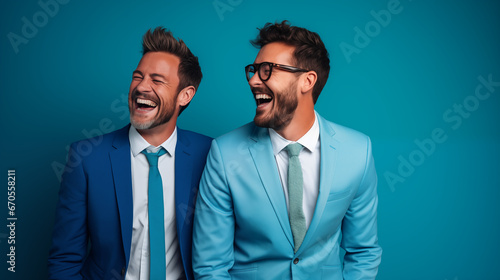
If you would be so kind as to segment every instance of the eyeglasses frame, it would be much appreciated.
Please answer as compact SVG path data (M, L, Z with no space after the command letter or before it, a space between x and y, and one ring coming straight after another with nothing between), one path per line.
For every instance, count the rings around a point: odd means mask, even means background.
M250 71L248 70L252 65L260 78L260 80L264 82L269 80L272 74L272 71L274 67L281 70L293 73L304 72L308 72L311 70L307 70L288 65L278 64L270 62L261 62L263 63L254 64L250 64L246 66L245 67L245 71L247 80L248 82L251 78L249 76ZM270 68L268 77L266 79L262 79L260 69L263 64L269 64Z

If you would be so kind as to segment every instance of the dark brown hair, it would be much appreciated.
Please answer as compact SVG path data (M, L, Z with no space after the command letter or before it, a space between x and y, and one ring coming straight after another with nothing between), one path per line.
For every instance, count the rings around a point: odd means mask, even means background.
M202 78L201 68L198 61L198 58L192 54L192 53L186 45L181 39L175 39L171 31L166 30L164 27L158 27L153 30L149 29L144 35L142 44L143 52L142 50L143 55L149 52L166 52L177 56L180 60L179 69L178 67L179 84L177 90L179 91L188 86L194 86L196 90L197 90ZM179 114L189 105L189 103L181 108Z
M253 46L257 48L261 48L265 45L274 42L281 42L295 47L294 56L294 66L318 73L317 74L317 80L312 93L314 104L316 102L328 78L330 69L330 61L328 52L319 35L304 28L293 26L286 20L280 23L266 23L264 27L259 29L259 33L256 39L250 41Z

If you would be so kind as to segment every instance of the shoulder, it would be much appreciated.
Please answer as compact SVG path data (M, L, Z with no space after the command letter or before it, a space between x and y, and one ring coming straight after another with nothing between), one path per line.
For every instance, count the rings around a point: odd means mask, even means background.
M129 145L128 136L130 125L130 123L122 128L106 134L96 136L78 141L71 144L72 149L78 152L83 155L88 154L93 154L101 152L105 150L109 150L113 145Z
M129 150L130 145L128 138L128 133L130 125L126 125L125 127L103 135L99 135L72 143L68 153L67 164L70 169L79 165L90 166L100 165L102 163L107 162L110 152L121 147Z
M178 134L184 137L191 139L195 141L206 142L210 142L213 138L210 137L202 134L191 131L178 128Z
M372 146L370 138L363 133L348 127L328 121L320 117L320 135L321 143L327 145L334 147L338 153L353 160L356 159L363 161L371 155Z
M260 128L256 126L253 122L250 122L246 124L229 132L218 137L215 140L218 144L223 145L227 145L227 144L231 145L235 143L243 143L247 141L254 134L260 129L267 131L267 129Z
M338 141L341 142L365 142L370 139L368 136L361 132L351 128L329 121L318 115L319 117L320 128L323 135L324 136L330 135Z
M210 137L202 134L191 131L178 128L178 142L181 141L185 143L190 143L188 144L196 149L207 150L208 150L213 139L213 138Z

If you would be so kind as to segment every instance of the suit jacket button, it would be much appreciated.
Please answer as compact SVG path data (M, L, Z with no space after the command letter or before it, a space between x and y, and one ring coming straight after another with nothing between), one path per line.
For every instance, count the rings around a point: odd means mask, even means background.
M126 271L125 267L123 267L121 271L121 275L124 276Z
M293 261L294 264L298 264L299 263L299 259L297 258L296 257Z

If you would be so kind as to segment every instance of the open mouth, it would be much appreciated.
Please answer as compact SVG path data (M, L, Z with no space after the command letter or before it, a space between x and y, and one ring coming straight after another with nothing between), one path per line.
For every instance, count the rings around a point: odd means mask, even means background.
M255 98L257 106L259 107L265 105L273 100L273 97L271 95L265 94L259 93L261 94L255 94Z
M151 110L157 107L157 103L151 100L139 98L137 98L136 101L136 105L138 109L147 110Z

